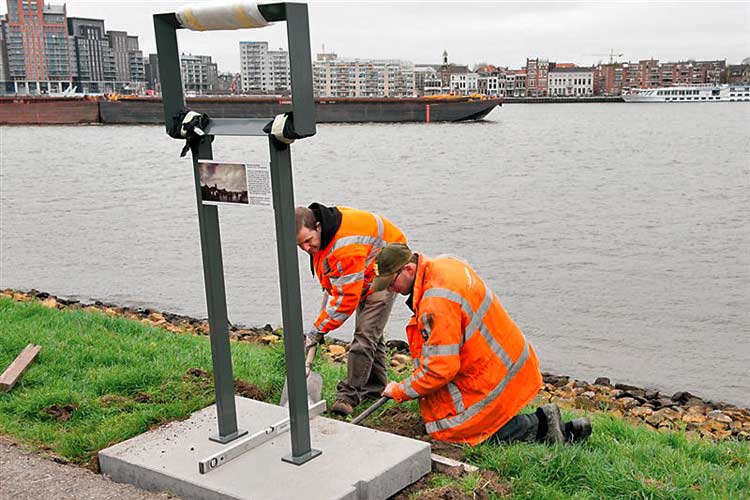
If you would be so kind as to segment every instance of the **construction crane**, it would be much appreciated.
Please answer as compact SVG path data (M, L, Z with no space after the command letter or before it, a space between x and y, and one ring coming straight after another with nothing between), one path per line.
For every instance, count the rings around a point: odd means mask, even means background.
M603 57L608 56L609 58L609 63L610 65L614 63L616 58L622 57L625 54L621 53L615 53L613 48L609 50L611 51L607 54L585 54L589 56L594 56Z

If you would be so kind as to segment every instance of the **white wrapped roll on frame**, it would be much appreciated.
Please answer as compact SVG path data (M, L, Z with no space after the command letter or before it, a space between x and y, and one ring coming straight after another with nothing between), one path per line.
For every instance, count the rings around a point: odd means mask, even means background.
M183 27L194 31L228 30L263 27L269 24L258 9L258 2L243 0L224 0L220 1L189 4L184 6L175 11L175 15Z

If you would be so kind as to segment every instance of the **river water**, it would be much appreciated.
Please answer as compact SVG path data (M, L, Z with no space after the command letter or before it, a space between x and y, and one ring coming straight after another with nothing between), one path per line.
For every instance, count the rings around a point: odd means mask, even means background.
M506 106L491 113L486 122L462 124L398 124L320 125L316 136L292 146L297 204L317 201L369 209L385 215L405 231L414 249L432 255L451 252L473 264L536 348L544 370L590 380L598 376L670 392L687 390L707 398L750 406L750 106L745 103L676 104L578 104ZM159 126L0 127L0 287L44 290L60 296L153 308L202 318L206 313L191 161L177 158L183 143L170 139ZM229 319L250 326L281 323L273 211L269 208L222 206L220 212ZM213 143L216 160L263 164L269 160L265 138L220 138ZM310 275L306 254L299 253L305 322L309 325L320 302L320 289ZM403 339L408 310L399 300L386 330L389 337ZM353 327L347 323L338 335L347 339Z

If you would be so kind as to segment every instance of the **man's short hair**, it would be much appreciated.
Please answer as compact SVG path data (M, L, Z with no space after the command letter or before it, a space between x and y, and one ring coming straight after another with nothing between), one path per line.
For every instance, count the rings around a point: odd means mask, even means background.
M295 208L296 233L299 233L303 227L312 230L316 230L316 226L318 222L317 218L314 212L309 208L300 206Z

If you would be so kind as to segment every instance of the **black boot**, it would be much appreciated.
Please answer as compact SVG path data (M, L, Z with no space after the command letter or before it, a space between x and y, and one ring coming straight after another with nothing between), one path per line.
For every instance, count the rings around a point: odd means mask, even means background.
M563 423L559 407L554 404L548 404L536 409L536 414L539 419L539 425L537 435L537 440L550 444L561 443L565 442Z
M586 440L592 434L592 426L589 418L584 417L575 419L569 422L565 423L565 440L568 442L577 442Z

